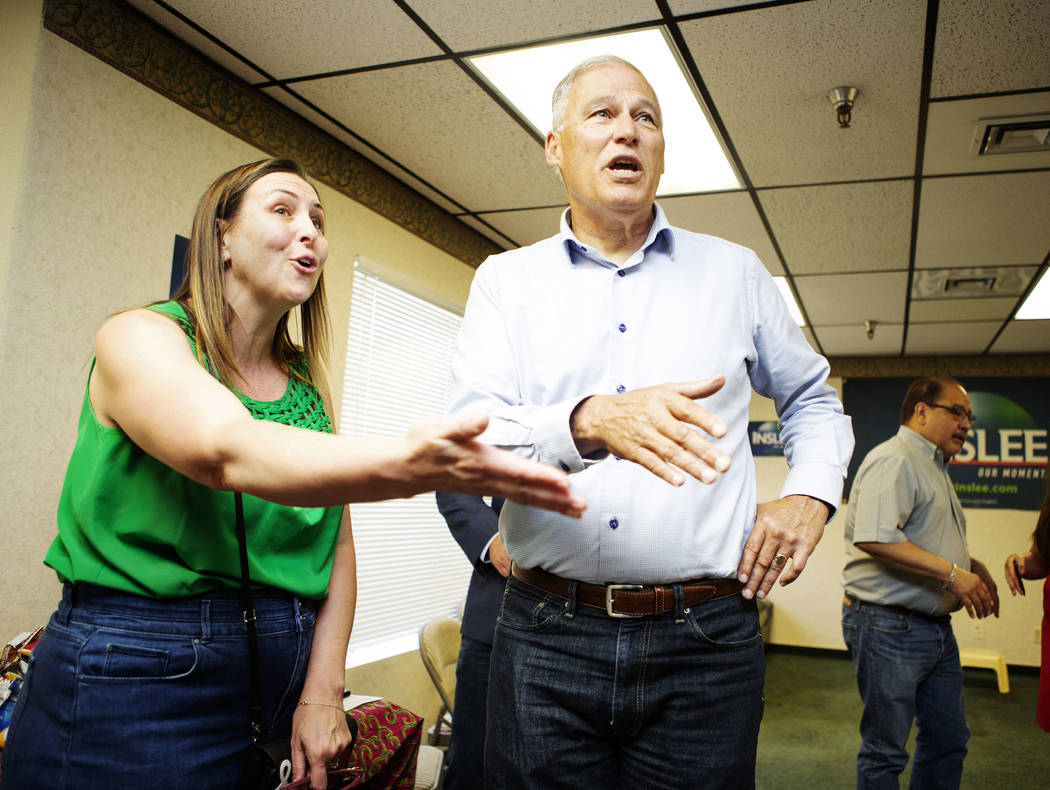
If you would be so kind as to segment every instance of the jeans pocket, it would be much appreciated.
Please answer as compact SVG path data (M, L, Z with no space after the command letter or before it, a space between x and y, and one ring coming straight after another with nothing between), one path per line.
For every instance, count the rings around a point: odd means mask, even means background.
M123 681L157 681L181 679L191 675L198 665L199 657L199 640L186 636L159 636L155 634L137 634L133 632L97 629L85 645L81 654L80 675L86 679L118 682Z
M756 602L747 600L736 594L723 599L691 607L685 611L685 618L694 636L702 643L708 646L733 649L747 647L762 639Z
M865 613L869 630L893 634L901 634L910 631L910 623L905 615L875 608L866 608Z
M498 621L499 625L522 631L538 632L548 628L563 618L566 608L565 599L541 591L512 578L506 587Z

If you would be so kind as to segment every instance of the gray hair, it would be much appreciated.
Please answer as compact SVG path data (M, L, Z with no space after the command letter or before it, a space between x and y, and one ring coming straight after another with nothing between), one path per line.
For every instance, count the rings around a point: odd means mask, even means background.
M569 94L576 80L586 72L606 64L616 64L625 66L635 71L645 79L642 73L635 65L620 57L608 54L589 57L582 61L567 73L557 85L552 95L552 129L558 130L563 124L565 111L567 107Z

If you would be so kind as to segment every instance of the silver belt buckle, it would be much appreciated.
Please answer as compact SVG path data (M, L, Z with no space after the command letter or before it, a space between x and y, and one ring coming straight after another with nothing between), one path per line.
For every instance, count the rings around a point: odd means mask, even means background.
M637 614L614 612L612 596L614 590L623 590L638 591L644 589L644 585L634 584L609 584L605 586L605 593L606 611L609 616L615 618L636 618L646 616L643 614Z

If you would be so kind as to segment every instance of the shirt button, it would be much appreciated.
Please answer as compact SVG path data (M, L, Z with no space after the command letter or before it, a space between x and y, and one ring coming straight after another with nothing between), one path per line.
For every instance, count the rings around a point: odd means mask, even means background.
M622 393L626 391L626 387L624 385L620 384L621 385L618 385L616 389L618 393Z
M613 518L609 521L609 525L611 529L617 529L619 525L618 519L614 518Z
M624 269L618 269L616 274L620 277L624 277L626 273Z
M627 326L623 323L618 324L618 328L621 333L625 333L627 330Z

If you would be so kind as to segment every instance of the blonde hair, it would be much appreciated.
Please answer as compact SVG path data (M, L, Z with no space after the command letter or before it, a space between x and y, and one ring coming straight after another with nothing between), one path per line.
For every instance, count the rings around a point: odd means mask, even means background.
M247 191L260 178L273 173L291 173L309 182L301 165L293 160L270 158L246 164L224 173L211 184L202 197L196 210L188 246L186 273L173 298L185 309L193 325L198 359L204 364L206 360L212 374L228 387L234 390L233 379L242 375L233 355L228 330L232 312L226 294L219 221L230 222L236 219ZM323 386L330 334L330 326L322 272L311 296L297 308L303 342L302 349L293 342L288 325L290 311L282 316L275 330L272 347L273 357L285 375L303 378L293 367L305 357L309 379L316 386Z

